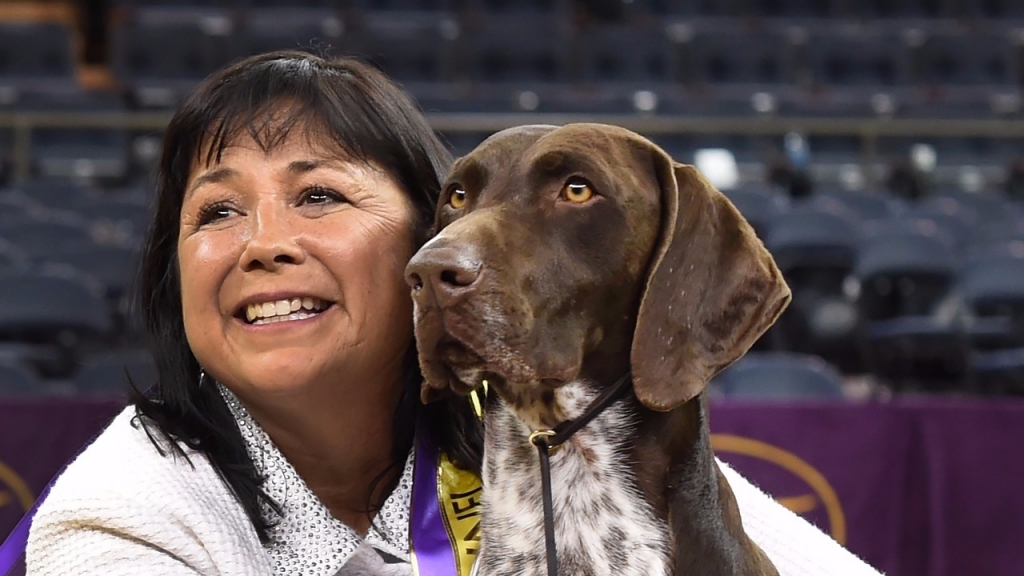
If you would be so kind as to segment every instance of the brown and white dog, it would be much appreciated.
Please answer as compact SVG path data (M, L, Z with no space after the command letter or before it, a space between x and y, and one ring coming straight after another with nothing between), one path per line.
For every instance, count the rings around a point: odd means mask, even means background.
M436 236L417 253L406 270L415 303L415 329L424 379L424 401L448 390L466 394L486 379L492 387L485 414L484 511L477 571L483 575L544 575L546 570L540 473L536 449L527 442L530 433L579 416L588 404L622 375L631 372L635 391L612 405L550 456L559 574L635 576L670 575L717 576L778 575L764 553L745 535L735 499L715 461L709 439L705 386L714 374L741 356L786 307L791 294L768 252L732 204L691 166L679 164L651 142L625 129L594 124L560 126L529 126L500 131L456 163L443 189L435 221Z

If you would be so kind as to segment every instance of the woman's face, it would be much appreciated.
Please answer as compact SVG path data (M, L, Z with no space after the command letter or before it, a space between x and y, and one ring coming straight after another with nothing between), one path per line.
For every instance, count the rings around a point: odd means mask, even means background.
M208 373L245 399L305 393L318 386L367 385L388 377L400 377L406 352L412 341L412 305L402 273L413 252L413 206L392 178L373 166L340 158L308 143L304 134L295 133L267 154L246 134L225 148L219 163L194 165L183 200L178 247L185 333L192 351Z

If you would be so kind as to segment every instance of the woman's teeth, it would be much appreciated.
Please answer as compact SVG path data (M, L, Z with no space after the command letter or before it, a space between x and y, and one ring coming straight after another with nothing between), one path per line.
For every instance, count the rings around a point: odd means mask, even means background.
M326 307L324 301L317 298L295 298L270 302L249 304L246 308L246 318L249 323L257 325L286 321L306 319L317 314Z

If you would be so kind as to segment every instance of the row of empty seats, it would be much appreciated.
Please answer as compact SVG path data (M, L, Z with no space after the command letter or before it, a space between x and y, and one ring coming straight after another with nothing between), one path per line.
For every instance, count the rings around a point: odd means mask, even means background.
M1024 365L1014 363L1024 351L1024 207L995 192L975 193L941 191L916 203L905 203L884 195L822 191L794 203L772 190L741 189L726 192L741 211L746 215L772 253L794 292L793 304L756 347L815 354L824 357L849 373L869 372L899 388L917 388L1024 392Z
M212 6L244 9L301 5L341 9L403 11L479 11L491 14L529 12L549 14L582 11L597 17L617 18L670 15L716 17L861 18L958 18L990 19L1024 18L1024 3L1019 0L869 0L862 1L848 0L119 0L116 4L123 6Z

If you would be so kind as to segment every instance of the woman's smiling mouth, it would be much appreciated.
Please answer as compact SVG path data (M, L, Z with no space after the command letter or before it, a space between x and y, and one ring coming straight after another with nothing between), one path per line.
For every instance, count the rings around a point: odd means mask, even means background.
M244 318L247 323L256 326L275 323L302 320L318 315L331 306L332 302L313 297L296 297L259 303L252 303L244 306Z

